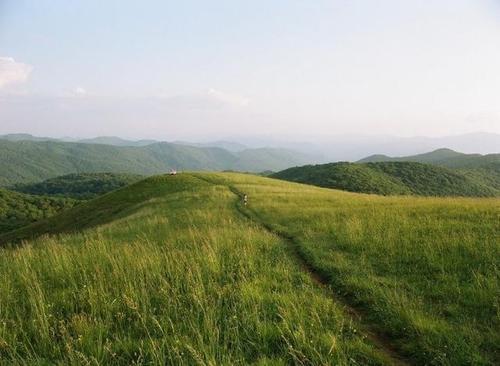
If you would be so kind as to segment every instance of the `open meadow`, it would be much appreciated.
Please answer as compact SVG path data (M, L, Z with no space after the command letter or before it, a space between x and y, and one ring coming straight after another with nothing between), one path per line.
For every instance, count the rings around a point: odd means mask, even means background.
M499 198L485 199L450 198L385 197L328 190L292 183L288 184L267 179L258 180L241 175L221 178L249 196L249 211L255 219L281 234L291 238L301 257L325 279L348 302L362 311L367 321L377 324L379 329L390 336L399 349L418 364L438 364L455 365L500 363L500 204Z
M87 364L91 365L128 364L186 365L283 364L385 364L386 357L368 342L325 290L317 287L291 256L282 240L240 216L234 207L235 197L227 186L211 184L187 174L174 177L155 177L99 198L18 233L75 230L80 225L89 228L82 233L69 233L58 236L40 238L13 248L3 248L0 254L0 364ZM116 213L104 209L119 206Z
M381 365L385 364L490 365L499 363L500 325L500 288L499 199L388 197L342 192L242 174L220 173L185 173L175 176L155 176L79 205L46 220L0 236L0 345L0 364L77 364L100 365L117 364L220 365L248 364L269 365ZM245 208L240 200L243 193L248 194L249 204Z

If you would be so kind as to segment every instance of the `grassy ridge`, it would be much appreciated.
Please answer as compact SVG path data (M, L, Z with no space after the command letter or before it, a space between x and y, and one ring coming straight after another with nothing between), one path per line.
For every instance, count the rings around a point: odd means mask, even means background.
M500 318L499 314L500 272L500 246L498 240L500 232L500 201L496 199L480 199L392 198L326 190L289 183L241 176L235 181L234 177L227 181L249 195L250 208L262 221L295 238L303 255L339 291L366 310L372 320L396 339L402 350L419 364L460 365L468 364L493 365L500 361Z
M0 189L0 234L25 226L35 221L50 217L63 210L72 207L79 202L73 199L61 198L41 197L18 193L3 189Z
M470 172L466 173L432 165L413 162L389 162L355 163L342 162L317 165L312 165L290 168L272 175L272 177L285 180L316 185L321 187L342 189L354 192L371 193L386 195L398 195L411 194L429 196L461 196L486 197L500 195L499 183L496 176L488 170Z
M86 221L86 232L38 239L21 247L0 250L0 364L160 364L164 365L251 364L262 365L309 364L319 365L386 364L383 357L361 336L339 307L332 302L329 294L318 288L291 258L283 242L240 216L234 208L235 196L226 185L212 184L187 174L175 176L153 177L76 207L32 229L32 235L48 231L71 231L81 224L77 220ZM116 204L121 205L120 210L103 215L99 221L91 217Z
M18 184L12 187L13 190L24 193L36 195L67 197L78 199L91 199L103 194L117 189L138 181L143 177L139 175L111 173L82 173L80 174L70 174L49 179L39 183L23 184Z
M242 174L204 174L152 177L74 208L46 221L0 237L0 242L50 233L68 232L51 238L40 238L28 245L0 250L0 309L0 359L11 361L124 364L136 363L183 364L387 364L385 357L358 334L359 330L331 300L329 294L318 288L291 257L284 242L241 217L235 209L232 186L249 195L249 208L257 219L294 238L302 255L342 296L365 310L367 319L394 339L399 348L417 364L456 365L493 365L499 363L500 293L499 199L384 197L329 190ZM70 233L86 226L85 233Z

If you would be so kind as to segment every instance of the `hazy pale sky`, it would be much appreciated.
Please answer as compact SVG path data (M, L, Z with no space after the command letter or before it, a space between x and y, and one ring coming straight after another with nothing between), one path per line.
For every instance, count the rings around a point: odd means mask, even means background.
M0 0L0 133L27 132L39 135L74 136L116 135L131 138L194 139L208 137L218 138L249 133L293 136L346 134L445 135L477 131L500 132L500 0L388 0L300 1L288 0L218 1L30 0Z

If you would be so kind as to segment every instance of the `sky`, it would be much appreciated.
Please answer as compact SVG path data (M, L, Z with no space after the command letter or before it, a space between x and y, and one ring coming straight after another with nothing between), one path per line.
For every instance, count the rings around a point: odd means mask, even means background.
M294 138L348 134L414 136L440 136L480 131L500 133L500 0L301 0L206 1L50 0L0 0L0 133L26 132L41 136L88 137L102 135L116 135L127 138L142 138L198 140L253 134Z

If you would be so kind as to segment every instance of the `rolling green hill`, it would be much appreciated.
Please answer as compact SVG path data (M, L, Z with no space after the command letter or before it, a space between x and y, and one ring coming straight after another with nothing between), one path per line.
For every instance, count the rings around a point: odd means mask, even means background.
M432 152L423 154L403 157L390 157L383 155L374 155L358 161L358 163L377 162L386 162L405 161L426 163L439 166L450 168L464 175L470 179L483 186L491 187L497 191L500 191L500 154L489 154L485 155L475 154L467 154L461 153L448 149L439 149Z
M102 194L112 191L140 180L143 176L131 174L107 173L82 173L80 174L71 174L49 179L39 183L23 184L18 184L9 188L15 191L34 195L51 196L67 197L84 200L94 198Z
M230 152L221 148L209 147L197 147L167 143L157 143L139 147L122 147L99 144L92 144L46 141L16 141L0 140L0 186L7 186L19 183L31 183L66 174L77 173L111 172L116 173L129 173L147 175L165 172L171 169L184 170L225 170L250 171L279 170L294 165L306 163L308 158L302 154L278 149L249 149L239 152Z
M382 172L371 169L366 165L342 162L316 165L309 165L291 168L270 175L270 177L296 182L304 183L329 188L334 188L356 192L373 193L386 195L395 194L411 194L410 189L396 179Z
M469 174L436 166L414 162L386 162L364 163L350 163L343 162L317 165L312 165L290 168L272 175L271 177L290 181L310 184L328 188L336 188L354 192L373 193L387 195L398 195L411 194L429 196L475 196L479 197L500 195L500 191L496 183L485 178L491 176L486 172L484 176Z
M25 226L31 223L51 216L63 210L74 206L78 201L70 199L59 198L41 197L18 193L3 189L0 189L0 234Z
M205 177L182 174L175 176L153 177L83 204L54 218L2 237L1 241L47 233L67 233L56 237L36 239L32 245L0 250L0 310L4 327L0 326L0 358L7 363L79 364L85 359L100 364L126 365L131 364L183 365L208 364L244 365L249 364L293 364L298 358L310 364L332 363L346 365L355 361L361 364L384 365L386 357L360 335L344 315L341 305L335 305L290 256L280 239L246 220L234 209L235 196L227 186L208 182ZM83 234L75 232L87 228Z
M184 173L174 176L151 177L85 203L47 219L0 236L0 244L15 243L24 238L31 244L0 248L0 358L7 363L79 364L87 361L99 364L213 364L396 365L419 364L454 365L495 365L499 362L498 273L500 255L497 238L499 228L499 199L387 197L330 190L244 174ZM246 207L240 203L243 192L250 198Z

